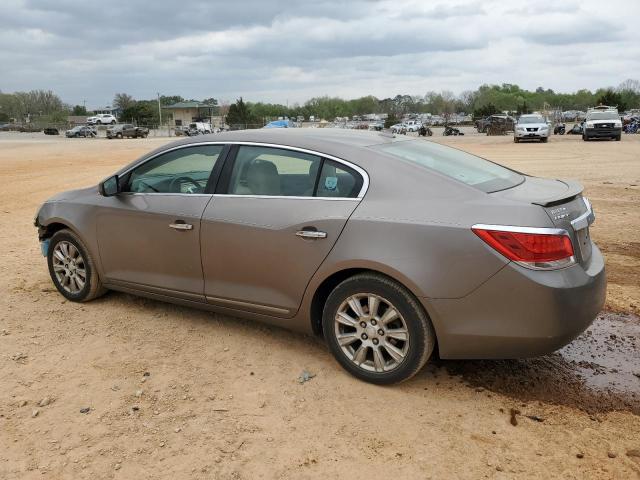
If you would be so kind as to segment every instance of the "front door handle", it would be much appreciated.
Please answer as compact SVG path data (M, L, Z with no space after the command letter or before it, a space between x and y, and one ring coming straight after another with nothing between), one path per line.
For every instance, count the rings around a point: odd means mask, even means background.
M323 231L309 230L300 230L295 233L295 235L303 238L312 239L323 239L327 237L327 233Z
M192 224L188 224L184 222L176 221L176 223L173 223L168 226L176 230L190 230L194 229Z

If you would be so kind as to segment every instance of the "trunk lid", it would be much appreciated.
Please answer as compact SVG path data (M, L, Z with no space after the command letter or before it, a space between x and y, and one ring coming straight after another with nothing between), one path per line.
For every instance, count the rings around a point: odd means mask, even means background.
M555 227L566 230L571 238L574 248L577 263L583 264L590 259L592 250L589 232L589 225L595 220L590 204L582 195L583 187L577 182L569 180L556 180L525 176L525 181L521 184L510 189L493 193L505 199L524 202L541 206Z

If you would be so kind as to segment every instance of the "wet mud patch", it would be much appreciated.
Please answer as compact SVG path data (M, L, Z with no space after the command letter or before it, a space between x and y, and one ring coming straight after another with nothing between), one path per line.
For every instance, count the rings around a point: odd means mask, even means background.
M590 413L598 413L620 410L629 411L640 416L640 318L630 314L624 315L604 312L599 315L590 328L571 343L558 352L538 358L517 360L449 361L439 361L451 374L461 375L471 387L480 387L525 401L540 401L574 407Z

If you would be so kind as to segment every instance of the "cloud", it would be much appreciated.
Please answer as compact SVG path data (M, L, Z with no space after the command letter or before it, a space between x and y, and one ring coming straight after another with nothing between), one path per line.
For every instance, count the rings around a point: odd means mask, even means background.
M124 91L140 98L152 98L157 91L193 98L216 97L231 100L241 95L250 100L293 102L324 94L351 97L372 94L383 98L400 93L423 94L427 91L447 89L459 92L486 83L516 83L528 89L539 86L568 91L614 85L640 71L640 48L634 23L640 16L640 3L610 0L604 12L597 0L578 0L519 2L452 0L427 2L415 0L315 0L212 2L208 0L114 0L101 4L71 0L5 0L0 13L0 89L8 91L44 88L56 90L68 103L81 103L85 98L90 106L108 105L116 92Z

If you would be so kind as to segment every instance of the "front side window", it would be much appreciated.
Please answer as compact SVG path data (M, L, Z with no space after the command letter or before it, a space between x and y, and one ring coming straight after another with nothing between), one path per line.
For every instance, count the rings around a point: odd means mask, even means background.
M239 195L296 196L313 196L315 184L321 161L321 157L300 152L283 149L259 146L251 146L241 145L238 150L231 175L228 193Z
M211 173L223 149L223 145L202 145L177 149L160 155L146 162L132 171L129 177L125 191L139 193L172 193L195 194L204 192Z
M424 167L488 193L511 188L523 182L525 178L520 174L507 168L484 159L459 150L432 142L418 141L399 141L370 147L376 150Z

